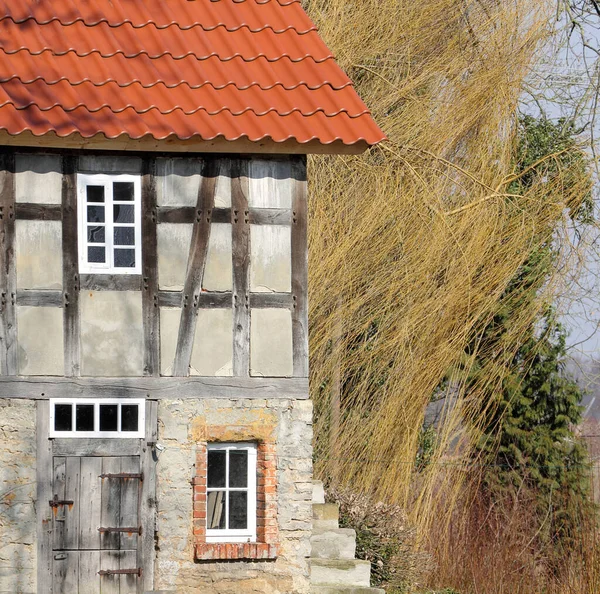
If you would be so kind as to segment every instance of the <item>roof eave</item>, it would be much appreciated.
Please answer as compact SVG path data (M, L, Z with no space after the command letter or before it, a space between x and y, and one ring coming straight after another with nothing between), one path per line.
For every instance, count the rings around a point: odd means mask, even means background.
M174 153L226 153L251 154L361 154L372 145L363 140L350 145L338 140L328 144L313 140L303 143L293 140L278 142L268 139L257 141L251 141L246 138L235 140L227 140L221 137L208 141L202 139L198 136L184 140L174 137L159 139L149 136L145 136L139 139L133 139L125 135L114 138L108 138L101 133L87 139L76 133L63 138L52 132L38 137L29 131L24 131L17 135L11 135L5 130L0 130L0 146L79 150L93 150Z

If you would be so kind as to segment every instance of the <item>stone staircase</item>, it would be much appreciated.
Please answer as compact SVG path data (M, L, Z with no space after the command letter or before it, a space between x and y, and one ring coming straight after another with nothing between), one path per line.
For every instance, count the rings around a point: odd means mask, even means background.
M313 481L313 531L311 539L312 550L310 562L311 568L311 594L385 594L384 590L370 587L370 562L355 559L356 541L356 534L354 530L350 529L339 528L339 505L325 503L323 484L318 481Z

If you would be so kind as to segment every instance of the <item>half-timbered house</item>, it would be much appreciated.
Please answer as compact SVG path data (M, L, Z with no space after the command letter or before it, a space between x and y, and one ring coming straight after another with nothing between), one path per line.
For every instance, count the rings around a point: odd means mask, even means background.
M306 154L359 153L384 137L296 0L2 0L0 12L0 592L54 594L161 591L307 593L311 500L311 404L308 398L307 211Z

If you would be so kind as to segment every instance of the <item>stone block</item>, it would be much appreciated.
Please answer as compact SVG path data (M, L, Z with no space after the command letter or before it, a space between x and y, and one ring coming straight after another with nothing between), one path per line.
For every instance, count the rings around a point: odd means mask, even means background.
M15 227L17 285L18 289L62 289L62 225L60 221L17 220Z
M81 335L82 375L87 376L119 377L124 376L141 376L143 372L143 338L141 293L130 291L101 291L97 292L82 292L80 297L81 315Z
M291 292L291 228L287 226L261 225L251 225L250 254L250 292Z
M39 307L19 306L17 310L18 364L19 375L64 375L63 322L63 309L54 307Z
M157 159L157 202L159 206L196 206L201 180L202 160L193 158L169 158L169 159Z
M250 163L249 172L249 207L254 208L271 208L292 209L292 195L293 181L291 175L291 161L253 159Z
M232 233L231 224L219 224L213 223L211 226L206 264L203 281L203 288L208 291L219 291L223 292L232 290Z
M356 551L356 534L354 530L340 528L336 530L314 531L311 540L312 549L311 554L311 558L328 559L354 559Z
M185 281L193 229L192 224L179 224L161 223L157 227L158 272L160 289L175 291L183 290Z
M315 585L363 587L370 587L370 571L371 567L369 561L346 559L337 560L329 559L311 559L311 583Z
M25 202L43 204L62 204L62 157L54 155L17 155L15 165L16 170L15 193L16 202Z
M191 375L210 376L231 376L233 372L233 315L231 309L198 309L197 322L191 361Z
M250 359L252 376L277 377L290 377L293 373L292 328L291 311L282 309L251 309L251 355Z
M163 308L160 309L160 339L161 347L160 352L161 362L160 367L162 376L172 376L174 361L176 351L178 336L181 314L181 308Z

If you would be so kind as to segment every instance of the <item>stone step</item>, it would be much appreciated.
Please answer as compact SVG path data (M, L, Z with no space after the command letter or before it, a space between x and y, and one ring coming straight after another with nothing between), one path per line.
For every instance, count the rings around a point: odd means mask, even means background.
M312 493L312 504L324 504L325 502L324 486L322 481L313 480L312 483L313 488Z
M339 527L339 506L336 504L312 504L313 516L313 527L319 530L336 529Z
M313 529L313 533L310 540L312 549L311 557L321 559L354 559L356 550L356 532L352 529L345 529L339 528L332 530L327 530Z
M356 587L352 586L312 586L310 590L310 594L385 594L385 591L380 588L364 588L360 586Z
M362 560L340 559L335 560L331 559L310 559L311 575L311 582L313 586L327 586L331 587L340 586L349 586L353 587L362 586L370 587L370 573L371 569L370 562Z

